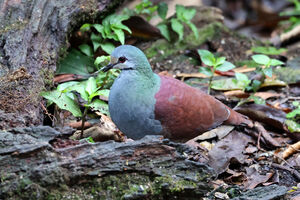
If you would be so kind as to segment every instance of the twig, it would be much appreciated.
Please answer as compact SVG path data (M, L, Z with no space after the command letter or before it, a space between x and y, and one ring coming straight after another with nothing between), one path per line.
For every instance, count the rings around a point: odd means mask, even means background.
M259 132L257 133L261 133L261 134L266 141L267 142L273 146L275 147L279 147L280 145L277 141L273 139L270 135L265 129L259 122L255 122L254 125L255 129Z
M56 120L55 116L49 113L45 106L40 102L40 104L45 113L50 119L52 122L53 124L55 119Z

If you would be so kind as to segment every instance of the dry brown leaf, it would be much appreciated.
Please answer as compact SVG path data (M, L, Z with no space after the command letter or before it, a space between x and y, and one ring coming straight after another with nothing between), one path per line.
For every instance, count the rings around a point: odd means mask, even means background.
M239 73L244 73L254 71L257 69L255 68L250 68L245 65L244 66L237 68L233 69L234 72Z
M298 141L298 142L294 144L289 146L283 153L282 155L283 159L285 159L294 154L295 153L296 153L300 151L300 141Z

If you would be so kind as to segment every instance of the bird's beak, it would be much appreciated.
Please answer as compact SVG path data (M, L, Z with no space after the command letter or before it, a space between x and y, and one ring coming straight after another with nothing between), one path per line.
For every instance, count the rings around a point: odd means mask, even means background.
M106 66L102 68L101 67L101 71L106 72L112 68L117 64L119 63L112 63L110 64L109 64Z

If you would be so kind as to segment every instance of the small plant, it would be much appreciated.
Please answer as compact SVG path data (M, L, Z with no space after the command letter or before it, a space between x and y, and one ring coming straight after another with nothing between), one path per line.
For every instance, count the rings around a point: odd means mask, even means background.
M259 97L254 95L254 94L259 88L261 84L261 82L257 80L255 80L251 81L247 76L247 75L240 73L235 73L235 77L237 78L232 80L239 86L243 88L243 91L250 91L252 90L253 92L249 97L240 101L239 102L236 106L237 107L243 104L252 100L257 104L265 104L265 100Z
M156 12L158 8L158 6L157 5L153 5L153 3L149 0L142 0L142 2L136 5L134 11L137 15L141 15L140 14L146 15L146 19L149 21L154 16L154 12Z
M210 77L209 81L208 94L210 93L211 83L212 85L213 76L216 70L224 72L232 69L236 67L231 63L227 61L226 62L226 57L217 57L213 54L207 50L198 50L198 54L199 54L202 61L205 65L209 66L209 68L207 67L200 67L198 71Z
M262 72L264 75L265 76L272 77L272 66L276 66L283 65L284 63L276 59L272 59L267 56L262 54L257 54L259 55L253 55L252 58L256 63L260 65L261 66L257 67L257 70L262 71ZM262 67L263 66L265 67Z
M94 51L95 52L101 46L102 50L109 54L112 52L115 47L112 43L107 40L110 39L120 42L122 44L126 43L125 42L125 35L124 31L126 31L131 34L131 30L121 22L128 19L129 19L130 15L121 15L113 14L108 16L103 19L102 24L85 24L79 29L82 31L91 31L92 27L97 33L92 32L90 37L93 45L93 49L88 45L87 44L83 44L79 46L80 50L85 54L89 56L92 56Z
M109 115L107 103L97 98L95 99L96 96L101 96L108 97L110 88L114 80L119 74L114 70L110 70L108 73L99 72L96 78L91 77L86 81L79 82L77 81L72 81L60 84L58 86L55 90L43 92L41 94L44 98L48 99L48 105L55 103L59 108L70 111L75 117L82 117L82 131L88 109L97 110L105 114ZM78 101L78 99L75 93L79 94L81 99L85 102L84 105L84 110L82 114ZM97 58L95 62L100 69L101 64L108 61L103 59L106 57L99 57L99 59Z
M300 25L300 16L299 18L300 12L300 4L299 0L287 0L289 1L293 3L294 3L294 9L289 11L283 12L280 13L280 16L289 16L291 17L287 20L281 22L284 24L289 24L289 26L286 31L288 31L294 28L299 25Z
M199 36L198 34L198 30L195 25L191 22L192 18L194 17L196 13L196 9L192 8L185 8L184 6L180 5L176 5L176 18L172 18L171 21L171 27L179 36L179 41L180 41L183 39L184 29L183 23L184 24L188 25L193 32L195 36L195 37L197 40Z
M295 108L295 109L286 115L286 118L289 119L285 121L285 123L287 126L290 132L300 132L300 125L297 121L299 120L300 116L300 103L299 101L295 101L292 103Z

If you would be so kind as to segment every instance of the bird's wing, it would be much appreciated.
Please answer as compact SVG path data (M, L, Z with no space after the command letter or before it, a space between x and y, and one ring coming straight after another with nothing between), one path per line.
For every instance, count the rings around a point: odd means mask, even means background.
M161 82L160 90L155 96L156 100L155 109L155 118L161 121L162 124L168 137L176 139L187 138L192 138L207 130L219 125L228 119L231 111L222 103L211 96L195 88L191 87L180 81L170 77L160 76Z

